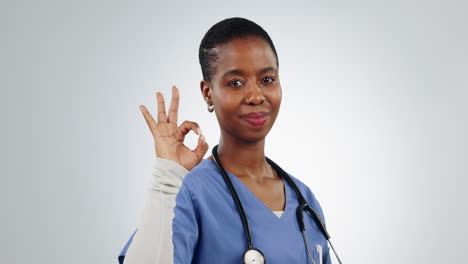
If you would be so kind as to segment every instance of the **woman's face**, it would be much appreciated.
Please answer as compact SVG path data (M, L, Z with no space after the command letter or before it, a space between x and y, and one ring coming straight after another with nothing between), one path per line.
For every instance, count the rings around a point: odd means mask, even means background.
M270 46L261 38L248 36L243 38L237 38L219 47L218 58L215 64L215 70L212 76L211 85L204 81L201 82L201 89L206 101L210 104L214 104L215 113L222 132L242 141L255 142L264 139L274 124L280 108L282 94L278 71L276 58Z

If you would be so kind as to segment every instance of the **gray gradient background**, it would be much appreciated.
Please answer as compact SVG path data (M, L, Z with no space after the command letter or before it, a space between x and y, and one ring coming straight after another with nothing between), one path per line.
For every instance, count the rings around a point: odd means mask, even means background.
M207 112L199 90L201 72L198 62L198 45L209 27L224 18L238 16L249 18L263 26L273 39L279 55L283 100L280 115L267 140L267 155L310 186L324 208L330 233L345 263L467 263L467 166L467 71L468 67L467 6L465 1L296 1L234 2L206 1L198 3L142 1L18 1L2 2L0 10L1 28L1 162L1 263L116 263L116 257L137 225L142 212L154 157L153 140L137 105L144 104L154 113L156 107L155 92L160 90L169 98L171 85L176 84L181 90L180 120L193 120L200 124L211 147L216 144L219 134L215 116ZM194 147L195 137L190 136L187 143Z

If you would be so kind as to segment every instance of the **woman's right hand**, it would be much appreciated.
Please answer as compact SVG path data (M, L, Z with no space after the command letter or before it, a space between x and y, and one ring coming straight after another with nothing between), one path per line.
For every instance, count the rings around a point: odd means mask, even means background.
M175 85L172 86L172 98L168 113L166 116L165 104L163 95L158 91L156 95L158 108L157 123L153 118L144 105L140 105L139 107L144 117L153 136L155 143L156 156L160 158L170 159L180 164L188 170L190 170L199 163L200 163L208 149L208 145L197 123L189 121L184 121L178 128L177 124L179 100L179 92ZM189 149L183 142L186 134L188 134L190 130L194 131L199 137L197 147L193 150Z

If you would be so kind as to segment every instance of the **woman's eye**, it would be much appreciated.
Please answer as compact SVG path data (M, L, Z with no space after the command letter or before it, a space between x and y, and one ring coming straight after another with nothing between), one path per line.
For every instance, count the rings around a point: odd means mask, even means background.
M231 86L236 87L241 85L243 83L239 80L235 80L231 82L227 85Z
M271 77L266 77L262 79L263 83L268 84L273 82L274 80L275 82L275 79Z

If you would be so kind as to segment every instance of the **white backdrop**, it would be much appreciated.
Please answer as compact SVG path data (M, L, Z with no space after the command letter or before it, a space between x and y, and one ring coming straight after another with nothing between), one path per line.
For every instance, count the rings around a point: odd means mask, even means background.
M267 139L267 154L288 171L310 186L323 207L330 233L344 263L376 264L407 263L467 263L467 196L464 190L467 184L467 124L468 68L467 5L465 1L286 1L186 1L14 1L2 2L0 10L1 32L1 160L1 263L117 263L117 256L138 223L143 207L154 158L153 140L137 106L144 103L154 114L156 108L155 93L161 90L169 99L171 85L176 84L181 90L180 121L193 120L200 124L211 147L217 143L219 134L215 116L207 112L199 90L201 71L198 62L198 46L207 29L224 18L238 16L250 19L261 25L270 35L278 50L283 98L281 110L275 125Z

